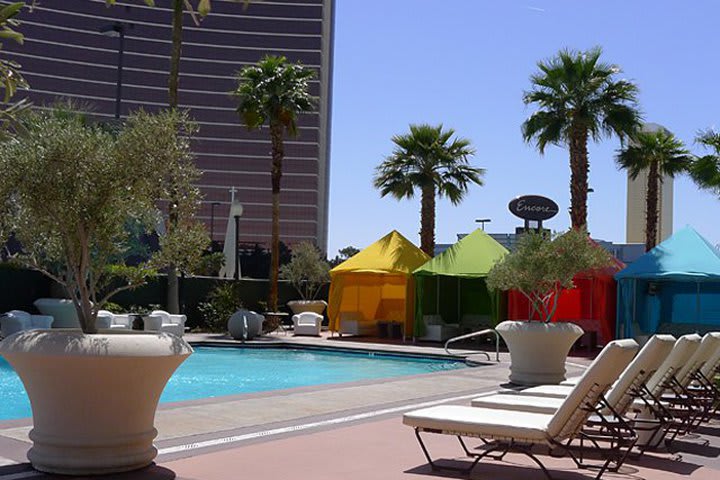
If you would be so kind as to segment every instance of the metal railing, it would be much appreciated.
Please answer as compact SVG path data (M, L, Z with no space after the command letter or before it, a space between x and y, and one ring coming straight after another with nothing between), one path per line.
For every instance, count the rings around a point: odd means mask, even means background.
M499 335L497 331L493 329L485 329L480 331L472 332L467 334L452 338L446 341L444 346L445 352L449 355L453 355L448 348L449 344L459 341L480 336L484 336L491 333L495 335L496 351L496 362L500 362L499 353L499 345L500 339ZM492 361L490 355L486 352L482 351L477 353L485 355L487 357L488 361Z

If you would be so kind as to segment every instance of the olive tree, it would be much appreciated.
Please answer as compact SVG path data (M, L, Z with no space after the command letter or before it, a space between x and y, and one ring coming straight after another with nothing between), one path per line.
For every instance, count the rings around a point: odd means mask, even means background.
M573 229L554 238L542 233L531 232L523 234L515 250L507 255L492 268L486 280L488 288L493 289L518 291L526 297L543 322L550 322L556 310L558 297L562 290L574 288L573 278L579 273L605 268L611 264L611 255L593 242L584 230Z
M120 133L111 132L74 111L60 107L46 112L33 112L26 118L23 129L0 143L0 206L6 210L0 219L5 232L13 232L24 248L15 260L43 273L63 286L75 305L82 331L95 334L97 312L110 297L120 291L136 287L171 257L174 262L193 262L192 251L198 243L192 229L186 235L189 245L179 248L181 234L161 241L163 249L148 262L136 267L126 266L121 262L131 234L126 228L128 221L138 221L150 231L157 222L156 199L180 198L178 209L190 212L198 194L190 183L195 177L188 141L195 128L184 113L173 111L154 114L139 112L129 117Z
M303 300L314 300L319 292L321 287L329 281L329 274L330 266L316 246L309 242L301 242L293 247L290 262L280 267L280 278L287 280L293 285L300 295Z

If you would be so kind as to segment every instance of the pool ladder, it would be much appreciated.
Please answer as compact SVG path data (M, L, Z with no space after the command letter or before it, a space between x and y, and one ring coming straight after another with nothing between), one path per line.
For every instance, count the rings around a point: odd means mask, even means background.
M447 340L444 346L445 352L449 355L453 355L449 350L448 346L452 343L463 340L491 334L491 333L495 335L496 353L495 357L496 357L495 361L500 363L499 352L499 344L500 338L498 332L494 329L489 328L455 337ZM477 352L484 355L487 357L488 361L492 361L490 356L487 352L481 351Z

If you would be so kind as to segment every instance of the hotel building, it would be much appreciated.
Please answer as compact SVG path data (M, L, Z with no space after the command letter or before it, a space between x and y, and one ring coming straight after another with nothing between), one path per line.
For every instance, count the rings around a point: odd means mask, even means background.
M214 240L223 241L232 190L245 209L240 221L240 243L269 244L271 225L270 144L267 128L250 132L240 125L233 98L229 94L236 86L235 73L244 66L255 63L266 54L285 55L290 61L299 61L318 72L311 86L311 93L319 98L317 111L299 117L299 137L286 139L281 201L281 240L288 244L309 240L325 250L327 241L330 120L332 86L333 0L266 0L250 3L246 9L240 1L212 0L212 13L197 25L188 13L185 18L179 95L181 108L189 109L200 130L193 145L197 165L203 173L199 185L204 195L199 217L210 227L212 216ZM121 118L140 107L150 110L166 107L171 33L170 0L157 0L154 8L146 6L142 0L119 0L114 7L107 7L104 0L45 0L20 15L26 40L23 46L4 41L4 55L22 65L22 71L32 87L28 92L19 92L17 99L27 97L36 105L50 104L61 97L91 104L94 114L111 119L115 116L118 60L122 60ZM124 29L123 52L120 56L120 38L101 34L114 26Z

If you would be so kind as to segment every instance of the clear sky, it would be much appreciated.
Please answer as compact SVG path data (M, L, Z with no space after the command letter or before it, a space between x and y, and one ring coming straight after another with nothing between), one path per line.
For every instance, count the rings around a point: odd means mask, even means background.
M720 46L717 24L720 17L720 2L709 0L686 2L667 0L608 0L592 2L572 0L493 1L477 0L336 0L336 14L330 200L329 257L348 244L363 248L394 228L418 244L420 198L401 201L381 197L372 186L373 168L392 151L391 135L407 131L409 123L442 123L471 140L478 151L472 163L487 169L484 187L473 187L463 203L457 207L440 200L437 211L436 243L454 243L457 233L473 230L475 218L491 217L487 232L511 232L521 221L510 214L506 205L515 195L532 193L548 196L558 203L562 212L546 224L555 231L569 227L569 165L567 148L550 147L542 157L521 139L520 125L533 110L521 102L537 61L548 58L562 48L586 49L596 45L603 47L603 60L623 67L623 77L634 80L640 87L640 100L645 120L667 126L694 151L700 151L693 141L697 130L720 125L719 64L716 56ZM589 145L590 167L589 229L595 238L624 243L626 174L617 170L613 156L620 143L615 139ZM686 176L675 181L674 229L690 224L714 243L720 243L720 201L710 193L699 190Z

